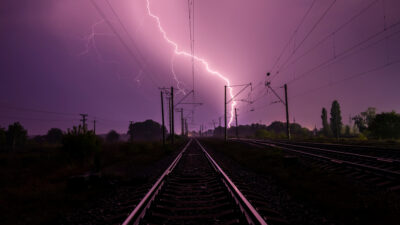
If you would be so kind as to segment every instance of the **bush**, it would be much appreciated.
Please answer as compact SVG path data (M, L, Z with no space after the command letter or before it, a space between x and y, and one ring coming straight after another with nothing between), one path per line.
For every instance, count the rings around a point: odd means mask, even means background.
M6 138L7 144L13 148L22 146L26 143L27 137L27 132L19 122L15 122L14 124L10 125L9 126L7 131L6 132Z
M63 137L63 133L61 129L57 128L51 128L48 132L46 136L46 138L47 142L52 143L61 143Z
M118 141L120 137L120 136L115 130L111 130L107 135L106 138L107 142L114 143Z
M85 159L96 154L100 151L100 144L101 146L100 139L91 131L87 131L83 129L79 126L80 127L73 127L73 129L68 131L63 137L62 144L63 142L63 149L68 152L68 153L72 159L78 159L80 160Z
M0 146L4 146L6 143L6 132L4 128L0 128Z
M393 111L394 112L377 114L373 121L371 123L368 129L373 137L381 139L396 139L400 138L400 114L398 114Z

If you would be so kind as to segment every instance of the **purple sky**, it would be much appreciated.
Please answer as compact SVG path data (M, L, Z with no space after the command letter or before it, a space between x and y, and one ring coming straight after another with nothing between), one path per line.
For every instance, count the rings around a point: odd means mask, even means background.
M237 104L240 124L259 122L268 124L275 120L284 120L284 105L270 103L277 100L264 86L266 72L272 72L271 86L283 97L282 84L288 83L290 118L309 128L321 127L320 114L322 106L330 109L331 102L336 98L341 105L343 122L347 124L350 117L372 105L380 111L400 110L399 98L400 68L400 2L396 0L315 0L276 0L254 0L250 1L226 0L194 0L194 47L195 55L206 60L211 69L224 75L233 84L253 83L254 91L247 90L236 99L258 100L252 104L241 102ZM129 120L138 121L149 119L160 121L160 96L158 87L178 86L171 72L172 59L177 78L188 91L192 86L191 61L189 57L173 55L174 49L163 37L154 18L148 15L146 0L108 0L126 28L128 35L121 26L105 0L95 1L133 54L131 55L96 10L89 0L37 0L33 1L7 0L0 5L0 59L0 126L4 127L15 121L20 121L28 130L29 134L42 134L52 127L68 128L79 123L79 113L88 113L91 120L98 118L97 131L102 134L113 128L120 132L126 132ZM221 78L206 71L202 63L195 61L195 101L204 103L195 110L194 124L190 124L190 129L198 129L201 123L211 129L211 121L223 115L223 87L226 83ZM188 0L149 0L151 12L160 18L161 25L169 39L177 43L180 51L190 52ZM273 66L311 5L311 10L283 54L277 67ZM340 27L368 6L370 7L344 27ZM63 114L38 112L34 110L67 113ZM177 121L176 131L180 131L180 125ZM322 20L314 27L330 6ZM329 62L328 66L318 66L325 62ZM326 37L326 41L313 48ZM189 115L190 105L185 110ZM235 87L234 92L241 90Z

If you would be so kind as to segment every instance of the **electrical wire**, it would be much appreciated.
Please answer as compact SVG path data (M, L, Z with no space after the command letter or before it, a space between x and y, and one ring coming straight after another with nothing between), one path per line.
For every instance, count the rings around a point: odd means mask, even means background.
M328 13L333 7L336 2L336 0L333 0L331 4L329 6L324 12L322 15L316 22L310 30L305 36L299 44L294 50L292 53L282 65L281 67L283 68L290 60L296 53L312 33L318 26L321 23ZM276 77L275 75L271 80Z
M289 66L294 64L304 57L311 53L311 52L324 43L343 29L349 25L359 17L369 10L373 5L380 1L381 0L374 0L364 8L360 10L360 11L348 20L346 21L338 27L332 32L327 35L318 42L313 46L306 51L301 55L292 61L288 66L280 68L280 73L284 72Z
M316 1L317 0L314 0L302 18L300 22L294 31L292 35L282 50L279 56L275 62L272 68L271 67L271 72L273 71L278 64L285 51L296 35L298 31L311 11Z

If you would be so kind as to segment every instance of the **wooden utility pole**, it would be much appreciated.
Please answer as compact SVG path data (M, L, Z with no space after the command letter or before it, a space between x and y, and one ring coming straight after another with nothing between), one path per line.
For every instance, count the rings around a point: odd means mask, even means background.
M171 141L173 145L174 143L174 99L173 88L171 85L171 133L172 137L171 135Z
M188 136L189 132L188 126L187 123L187 119L185 119L185 135Z
M287 88L287 84L284 85L285 96L285 100L286 114L286 121L287 125L286 123L287 129L287 138L290 140L291 139L290 128L289 116L288 103Z
M235 107L235 114L236 128L236 138L238 138L238 125L237 114L237 110Z
M81 122L82 120L82 126L83 132L86 132L86 122L87 118L85 118L89 115L87 114L80 114L82 117Z
M164 116L164 103L163 92L161 89L160 93L161 99L161 110L162 114L161 112L162 116L162 141L164 147L165 145L165 131Z
M227 87L225 84L224 89L225 87L224 92L224 120L225 124L224 131L224 140L227 141Z
M94 124L93 131L95 135L96 133L96 120L93 120L93 126Z
M168 119L169 123L169 129L168 129L170 134L171 134L172 128L171 112L171 100L170 95L168 98L167 96L168 102L168 111L169 121Z
M181 112L181 134L183 137L185 132L183 131L185 130L184 127L184 121L183 112L183 108L182 108L180 109L179 110L180 114Z

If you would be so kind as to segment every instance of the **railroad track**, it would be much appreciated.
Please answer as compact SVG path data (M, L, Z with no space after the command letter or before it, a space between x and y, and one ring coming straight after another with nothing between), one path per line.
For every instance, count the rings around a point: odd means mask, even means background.
M400 162L400 149L388 148L375 146L359 145L342 144L336 143L320 143L308 142L278 141L281 142L286 143L290 143L303 146L314 147L344 152L371 156L374 157L386 159L389 159Z
M236 186L197 140L191 139L181 152L130 214L123 223L123 225L134 224L268 224L285 224L284 220L276 219L270 219L265 215L260 215L255 208Z
M267 146L276 148L302 156L314 159L325 163L323 167L332 170L338 171L339 173L348 174L359 179L366 180L375 184L378 186L395 191L400 189L400 160L396 158L389 158L388 155L381 156L374 151L374 155L370 154L361 154L360 146L352 151L348 145L345 149L340 149L340 145L333 145L331 146L322 144L319 146L315 144L311 146L309 143L296 143L264 140L242 139L232 139L235 141L239 141L258 146ZM370 148L367 153L372 151Z

